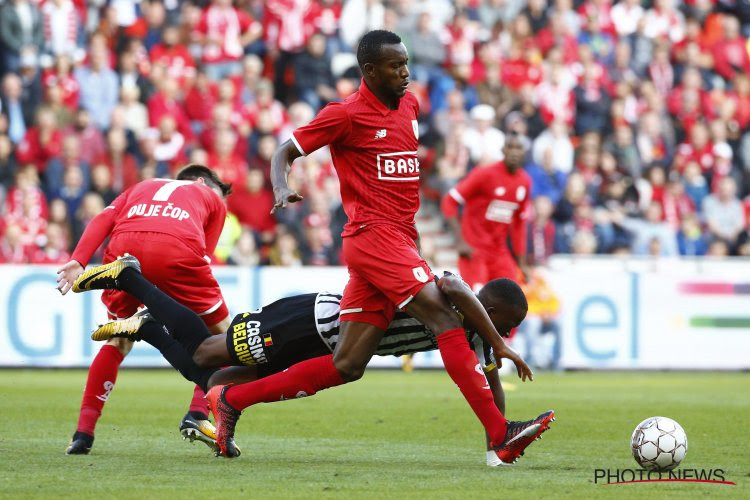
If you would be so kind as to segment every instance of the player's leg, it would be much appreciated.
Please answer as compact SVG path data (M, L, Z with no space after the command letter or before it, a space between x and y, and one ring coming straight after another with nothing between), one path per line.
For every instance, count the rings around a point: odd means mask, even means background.
M321 356L296 363L284 371L250 383L233 386L214 386L207 396L217 421L217 442L224 456L235 457L233 437L234 428L242 410L254 404L272 402L315 395L318 391L360 379L394 313L393 304L356 273L350 270L350 279L345 290L341 304L339 341L334 354ZM387 312L382 312L386 303ZM350 321L357 317L358 322Z
M210 266L202 256L192 252L183 247L179 247L179 251L169 263L159 282L153 282L166 293L199 315L212 334L223 334L229 325L229 311L224 300L219 286L211 270ZM190 420L199 421L206 421L201 423L202 427L207 429L208 407L203 390L196 386L193 392L188 411L181 423L180 430L183 434L185 422ZM211 433L211 440L215 436Z
M209 379L207 384L207 388L210 389L214 386L219 385L227 385L232 384L239 385L255 381L262 377L258 375L258 367L254 365L255 366L232 366L221 369L215 372Z
M210 336L205 324L210 324L213 331L223 331L228 324L228 311L220 291L205 261L195 259L190 264L193 270L192 280L202 278L203 285L189 287L191 283L184 278L184 268L188 266L178 259L166 270L170 278L162 280L164 292L148 281L133 268L125 269L118 278L118 287L139 299L149 310L159 322L163 324L192 356ZM181 420L179 430L182 436L191 440L198 439L213 448L215 444L215 430L208 420L209 410L204 391L200 385L195 385L188 410ZM197 295L190 293L183 288L203 290L203 296L194 301L190 300ZM169 292L174 296L181 297L188 307L171 298ZM218 343L213 343L209 346L220 346L225 343L220 339ZM174 282L185 283L186 287L174 286ZM210 303L200 303L207 298ZM196 315L195 310L202 311Z
M492 393L488 390L486 377L475 369L480 366L476 355L469 345L460 320L434 282L429 282L406 307L408 313L421 321L437 335L438 346L447 372L456 384L490 436L493 447L503 442L507 426L505 418L494 403Z
M104 406L115 386L120 365L132 348L133 342L123 339L112 339L103 346L94 358L89 368L80 409L76 430L70 443L66 450L66 454L87 454L93 445L95 428ZM124 293L109 293L105 292L102 296L102 301L107 309L111 318L126 318L134 314L138 305L138 300ZM105 263L114 261L119 253L125 253L124 249L114 237L105 251L103 259Z
M96 424L101 415L104 406L116 382L120 364L132 348L133 342L123 339L111 339L102 347L94 358L89 368L80 409L76 430L66 450L66 454L88 454L93 444Z
M539 437L549 426L554 417L554 412L545 412L533 420L521 422L509 422L497 407L475 353L469 346L463 327L454 328L458 319L445 298L434 283L430 281L407 306L407 311L436 333L438 346L446 369L481 422L490 438L490 444L503 464L513 463L529 444Z
M156 319L165 325L176 338L184 344L191 353L206 339L207 331L204 322L211 324L214 330L222 328L227 322L228 311L218 286L205 260L184 250L183 246L164 235L142 234L138 237L148 241L148 246L162 249L157 257L154 252L138 252L145 275L140 275L139 267L130 259L116 259L125 265L112 265L91 269L75 282L82 289L93 289L117 287L123 291L106 290L103 296L127 296L137 304L142 303L148 307ZM181 421L180 430L183 435L191 429L198 429L205 435L207 444L212 445L215 438L213 427L208 420L208 409L203 390L195 387L189 411ZM187 307L172 299L170 295L181 299ZM155 285L159 285L164 291L157 289Z

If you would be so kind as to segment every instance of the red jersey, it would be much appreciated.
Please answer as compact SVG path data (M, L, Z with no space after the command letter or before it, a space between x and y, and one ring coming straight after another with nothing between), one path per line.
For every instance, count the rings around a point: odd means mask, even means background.
M417 237L414 216L419 207L420 166L417 157L418 135L418 104L414 95L408 91L400 100L398 109L390 110L372 93L363 80L359 89L342 103L331 103L321 110L312 122L294 131L291 139L302 154L306 155L326 145L330 145L333 162L340 180L342 201L348 220L341 236L352 236L368 225L381 224L394 225L406 231L413 238Z
M95 217L87 227L71 258L85 267L93 254L107 235L113 236L128 232L152 232L171 235L179 239L182 243L202 256L213 254L226 217L226 208L220 196L209 187L190 180L151 179L140 182L120 195L101 213Z
M444 197L441 205L446 216L452 217L457 214L458 205L464 205L461 228L464 240L474 249L485 254L508 254L508 247L505 243L509 234L511 238L513 250L516 256L526 255L526 227L524 219L528 208L532 181L526 172L520 168L512 175L502 161L489 166L475 168Z

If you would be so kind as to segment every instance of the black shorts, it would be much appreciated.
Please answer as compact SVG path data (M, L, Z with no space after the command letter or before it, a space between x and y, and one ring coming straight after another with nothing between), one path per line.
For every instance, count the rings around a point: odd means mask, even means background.
M317 294L306 294L279 300L256 311L241 313L234 317L226 336L227 348L234 366L257 366L259 378L282 371L298 362L331 353L317 331L315 315L315 301Z

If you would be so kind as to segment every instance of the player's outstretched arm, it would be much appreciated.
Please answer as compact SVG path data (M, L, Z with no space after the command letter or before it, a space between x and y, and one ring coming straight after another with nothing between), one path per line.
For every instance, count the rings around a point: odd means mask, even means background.
M466 322L474 326L480 335L493 349L497 362L501 363L501 358L511 359L517 368L518 375L524 382L526 379L533 380L533 372L518 353L506 345L495 328L485 308L470 289L464 283L461 279L454 275L448 274L438 281L438 286L451 303L455 305L464 316Z
M290 189L287 182L287 177L293 161L302 155L296 146L291 140L286 140L273 154L271 160L271 180L273 188L275 200L275 204L271 211L273 213L280 208L286 208L289 203L293 203L301 201L303 197L295 191Z

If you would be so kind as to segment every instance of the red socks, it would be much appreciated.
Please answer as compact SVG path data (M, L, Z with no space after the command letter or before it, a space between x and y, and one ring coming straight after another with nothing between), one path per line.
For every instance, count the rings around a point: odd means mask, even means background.
M226 400L234 409L242 410L252 405L263 402L272 402L314 395L317 391L343 384L343 380L333 364L332 355L328 355L307 360L296 364L284 371L259 380L230 387L225 393Z
M207 417L209 412L208 402L205 398L205 394L203 390L196 384L194 391L192 399L189 408L189 412L195 412L203 414Z
M114 345L105 344L97 354L89 369L76 431L93 435L96 424L101 414L102 409L112 390L116 381L119 367L124 357Z
M459 328L447 331L437 336L437 343L447 372L460 390L489 435L492 446L497 446L504 441L507 425L506 420L495 404L492 393L475 354L469 346L464 329Z

